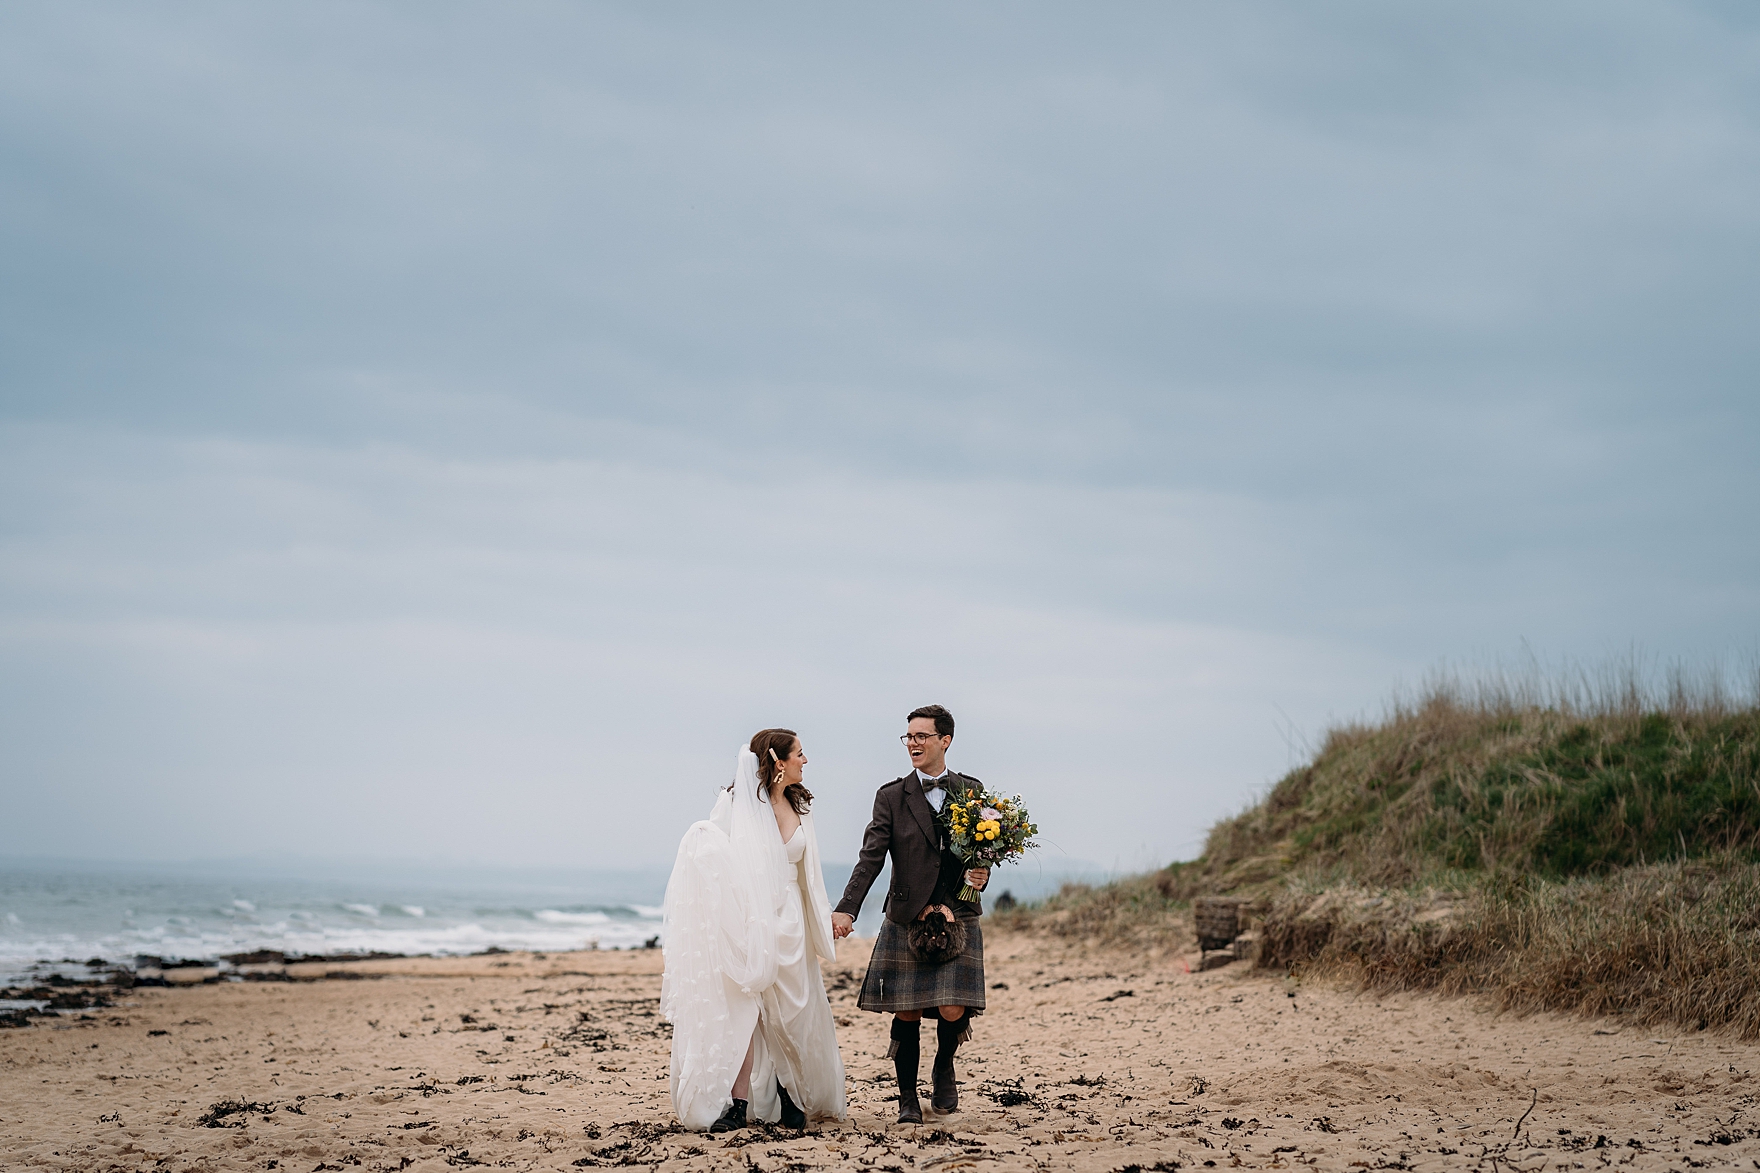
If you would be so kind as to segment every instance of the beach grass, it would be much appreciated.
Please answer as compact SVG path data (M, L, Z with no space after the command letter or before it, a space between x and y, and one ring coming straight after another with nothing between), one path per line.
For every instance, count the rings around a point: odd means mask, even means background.
M1373 990L1434 989L1443 993L1488 993L1501 1008L1522 1012L1551 1010L1702 1029L1715 1026L1748 1038L1760 1038L1760 866L1748 859L1713 856L1687 862L1635 865L1598 875L1557 880L1498 875L1459 891L1314 887L1297 881L1268 901L1262 917L1259 965L1294 974L1347 978Z
M1756 673L1734 688L1720 672L1647 674L1631 663L1592 673L1436 675L1414 694L1394 699L1381 719L1331 729L1306 765L1291 771L1247 810L1212 827L1201 858L1103 886L1069 886L1053 898L1010 914L1016 926L1109 943L1192 948L1188 902L1201 895L1239 896L1260 934L1258 965L1302 976L1341 976L1379 990L1422 988L1490 994L1506 1009L1567 1011L1760 1034L1760 689Z

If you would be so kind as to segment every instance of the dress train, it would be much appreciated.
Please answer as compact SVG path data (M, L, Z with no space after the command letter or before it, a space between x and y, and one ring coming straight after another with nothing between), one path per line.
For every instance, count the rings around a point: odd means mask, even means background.
M847 1118L843 1065L818 960L836 958L815 833L809 813L788 844L783 844L771 810L756 793L756 758L743 748L734 787L722 792L709 819L693 824L682 840L666 894L663 921L665 960L660 1009L673 1026L670 1088L676 1116L687 1128L707 1129L730 1101L730 1091L749 1046L754 1051L748 1119L775 1121L782 1112L775 1085L779 1079L808 1118Z

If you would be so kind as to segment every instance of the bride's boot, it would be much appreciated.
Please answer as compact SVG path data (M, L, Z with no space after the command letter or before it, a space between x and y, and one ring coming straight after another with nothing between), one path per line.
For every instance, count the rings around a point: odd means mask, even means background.
M922 1124L923 1117L917 1094L917 1081L920 1057L920 1021L904 1021L895 1017L891 1027L891 1054L894 1060L899 1092L899 1108L898 1123Z
M951 1113L958 1109L958 1095L954 1067L954 1055L962 1040L966 1037L969 1013L953 1021L938 1020L937 1033L937 1050L932 1069L933 1090L931 1103L938 1113Z
M777 1080L777 1085L781 1106L780 1124L785 1128L796 1130L804 1130L807 1122L804 1111L793 1102L786 1088Z
M729 1106L711 1126L710 1133L718 1133L743 1129L747 1126L747 1116L748 1100L734 1098Z

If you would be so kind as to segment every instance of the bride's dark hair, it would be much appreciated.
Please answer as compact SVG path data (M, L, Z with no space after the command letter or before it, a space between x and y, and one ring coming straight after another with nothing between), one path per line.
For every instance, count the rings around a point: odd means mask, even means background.
M780 771L780 762L792 755L798 743L798 736L794 731L778 728L761 730L750 739L750 749L758 758L759 793L768 799L772 783ZM802 783L786 784L782 794L796 814L804 814L809 810L813 795Z

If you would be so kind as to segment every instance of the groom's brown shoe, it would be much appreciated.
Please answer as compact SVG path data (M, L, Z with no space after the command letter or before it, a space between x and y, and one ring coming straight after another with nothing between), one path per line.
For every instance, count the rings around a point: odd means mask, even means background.
M907 1022L895 1017L891 1029L891 1054L894 1060L899 1094L899 1107L898 1124L922 1124L923 1116L917 1093L917 1081L920 1059L920 1023L916 1021Z
M938 1020L937 1035L937 1052L932 1068L933 1089L931 1103L938 1113L952 1113L958 1110L958 1094L954 1066L954 1055L965 1032L966 1026L965 1016L951 1022Z

